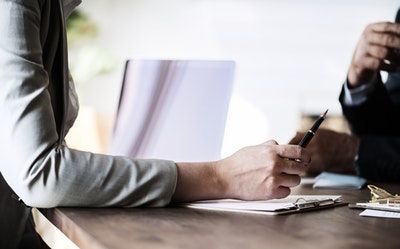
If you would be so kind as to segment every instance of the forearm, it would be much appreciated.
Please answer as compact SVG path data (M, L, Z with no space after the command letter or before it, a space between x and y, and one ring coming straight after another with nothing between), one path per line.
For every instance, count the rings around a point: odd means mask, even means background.
M275 141L271 140L265 143L253 146L244 147L229 157L214 162L204 163L178 163L178 176L176 190L172 200L176 202L195 200L229 198L247 200L262 200L286 197L290 192L290 188L300 184L300 179L299 175L304 172L306 166L311 159L304 149L296 145L278 145ZM299 160L287 160L287 158L294 158Z
M2 173L12 188L27 205L38 207L71 206L87 207L122 206L127 207L144 206L164 206L169 203L176 183L176 167L173 162L160 160L136 160L125 157L116 157L74 150L64 147L53 149L38 158L32 163L18 163L14 157L8 157L8 165L15 165L7 168L2 167ZM2 159L6 158L3 153Z
M217 174L216 168L218 164L217 162L208 162L206 163L177 163L177 173L178 171L177 182L175 192L172 198L172 202L180 202L196 200L209 199L214 199L223 198L225 195L224 186Z

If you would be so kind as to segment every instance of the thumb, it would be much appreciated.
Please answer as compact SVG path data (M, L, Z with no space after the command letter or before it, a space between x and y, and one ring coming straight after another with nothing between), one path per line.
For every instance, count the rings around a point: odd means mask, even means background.
M289 142L289 144L298 144L303 136L305 134L302 132L297 131L295 135Z
M262 145L278 145L278 144L275 140L271 139L272 140L269 140L261 144Z

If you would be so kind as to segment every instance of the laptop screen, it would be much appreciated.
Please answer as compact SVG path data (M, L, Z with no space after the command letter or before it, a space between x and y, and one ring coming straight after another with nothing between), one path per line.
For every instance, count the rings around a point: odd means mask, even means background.
M111 154L128 156L136 158L154 158L178 161L206 161L219 159L221 150L229 104L232 92L235 63L231 61L187 60L127 60L117 114L109 150Z

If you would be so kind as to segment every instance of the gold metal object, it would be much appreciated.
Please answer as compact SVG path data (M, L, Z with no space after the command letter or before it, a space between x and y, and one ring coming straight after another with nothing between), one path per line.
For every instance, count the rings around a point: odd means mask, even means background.
M396 194L397 195L394 195L390 193L385 190L374 185L367 185L368 189L370 190L371 196L371 201L369 202L375 203L384 204L400 205L400 196Z

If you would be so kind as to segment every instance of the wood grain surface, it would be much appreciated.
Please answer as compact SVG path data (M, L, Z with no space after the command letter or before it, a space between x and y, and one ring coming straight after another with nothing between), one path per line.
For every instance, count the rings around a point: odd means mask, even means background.
M199 210L177 207L155 208L69 208L41 209L42 213L77 245L82 249L91 248L112 249L145 248L202 248L297 248L400 248L400 220L379 218L359 217L360 210L343 206L323 210L279 216L268 216L217 211ZM303 185L293 190L293 194L341 194L348 203L363 202L371 199L367 187L360 190L317 190L308 185ZM376 184L393 193L400 193L400 185L388 185Z

